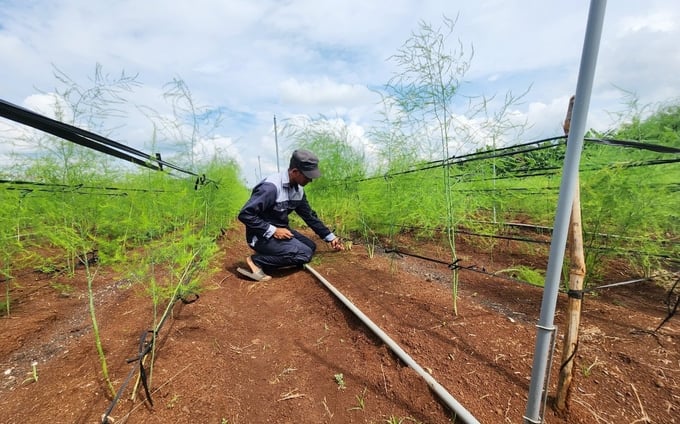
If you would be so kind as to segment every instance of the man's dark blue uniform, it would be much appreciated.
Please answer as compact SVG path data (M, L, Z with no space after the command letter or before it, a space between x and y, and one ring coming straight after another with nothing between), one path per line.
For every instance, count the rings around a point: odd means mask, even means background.
M335 250L342 250L342 244L339 239L318 217L309 204L303 187L314 179L319 177L318 158L312 153L306 150L296 150L291 157L289 169L280 173L272 175L264 179L253 188L251 196L239 213L238 218L246 226L246 242L256 253L246 259L250 270L240 268L239 272L258 281L268 280L270 277L261 270L306 264L310 261L316 249L315 242L289 227L289 214L294 210L303 220L320 238L329 243Z

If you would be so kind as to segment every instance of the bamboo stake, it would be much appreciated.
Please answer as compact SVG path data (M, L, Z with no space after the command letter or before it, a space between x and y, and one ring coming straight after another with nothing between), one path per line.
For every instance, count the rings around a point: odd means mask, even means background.
M555 404L557 409L561 411L565 410L570 387L573 376L574 357L578 343L578 336L582 303L582 289L586 270L583 243L579 183L575 187L570 220L569 243L570 262L569 281L569 290L575 294L569 296L567 310L568 321L563 346L561 366ZM571 119L571 114L574 102L574 95L570 100L567 116L564 123L564 132L568 135Z

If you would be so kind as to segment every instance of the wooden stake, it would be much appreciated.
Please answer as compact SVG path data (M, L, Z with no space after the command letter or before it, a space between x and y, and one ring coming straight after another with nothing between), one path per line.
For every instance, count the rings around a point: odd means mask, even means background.
M568 396L573 374L574 357L578 343L578 335L579 331L584 279L586 272L585 259L583 245L579 184L577 182L575 190L570 219L569 244L570 263L569 282L569 289L570 293L568 301L567 312L568 322L563 345L562 358L555 403L556 408L561 411L566 409ZM564 124L564 132L568 135L571 119L571 115L574 102L574 95L570 100L568 112Z

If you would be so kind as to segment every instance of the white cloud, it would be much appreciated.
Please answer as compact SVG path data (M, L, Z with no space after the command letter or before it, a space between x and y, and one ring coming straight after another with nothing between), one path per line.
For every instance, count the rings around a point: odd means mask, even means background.
M200 140L194 145L193 150L194 157L197 162L207 163L216 158L222 158L227 157L232 158L238 162L243 160L239 151L230 137L217 136L208 139L206 138Z
M64 99L54 93L30 94L23 102L24 107L30 110L53 119L57 119L63 122L71 122L73 119L73 112L71 108L64 100Z
M668 14L663 12L657 12L646 15L628 16L621 20L621 27L620 31L623 33L632 32L648 31L653 32L670 32L676 30L678 26L677 21L677 17L672 14Z
M532 127L528 129L527 133L534 136L532 138L539 139L554 136L559 136L563 134L563 130L562 126L565 119L568 108L570 96L565 96L553 99L549 103L539 102L533 102L529 104L526 114L527 121L533 123Z
M25 156L34 153L37 148L36 144L31 141L35 138L37 131L25 126L9 121L0 120L0 138L4 141L0 143L0 168L6 166L11 166L15 161L15 155Z
M147 105L167 117L171 112L162 95L165 83L177 77L185 81L197 103L228 111L224 125L214 132L221 136L200 141L201 154L221 153L241 160L245 174L276 169L272 124L273 114L284 120L297 115L337 117L363 131L375 123L378 96L370 90L383 86L395 72L394 63L386 60L416 31L421 20L440 27L442 15L459 17L452 42L459 38L467 50L473 44L475 53L467 78L472 95L520 92L533 85L523 104L512 109L517 118L526 117L533 126L531 134L547 136L560 132L568 98L574 92L590 0L551 3L542 0L457 2L442 0L349 0L332 5L314 0L229 0L205 0L199 4L167 0L95 2L76 0L55 0L48 2L5 1L0 9L0 55L3 59L3 77L0 81L0 96L8 101L49 112L49 97L38 93L62 88L53 75L53 64L83 87L90 87L95 64L101 64L105 73L139 74L140 87L132 94L127 117L111 126L114 139L142 148L151 142L152 126L135 105ZM644 2L608 2L588 126L608 125L607 111L621 108L620 88L637 93L642 104L680 97L679 3L673 0L651 0ZM357 135L367 147L371 145L368 135ZM292 140L280 139L282 153ZM0 154L8 149L0 143Z
M374 100L375 94L371 92L365 86L354 84L337 83L332 81L328 78L324 78L308 81L301 82L294 78L290 78L282 82L280 86L280 95L283 102L287 103L321 107L325 109L335 107L362 105L370 101Z

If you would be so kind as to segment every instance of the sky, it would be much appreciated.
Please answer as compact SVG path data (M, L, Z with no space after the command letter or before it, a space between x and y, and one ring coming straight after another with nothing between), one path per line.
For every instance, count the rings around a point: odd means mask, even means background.
M392 58L423 22L441 28L444 16L457 19L453 36L467 52L475 50L463 82L464 92L475 97L527 93L509 112L529 123L525 141L560 135L569 97L575 92L590 1L502 0L459 1L447 0L285 0L108 1L100 0L0 0L0 99L52 116L55 90L65 90L55 76L57 69L82 87L91 87L97 65L110 80L123 74L135 77L139 85L125 97L132 106L123 119L107 126L107 135L119 142L150 152L153 130L147 111L168 117L172 107L162 96L173 80L180 80L189 89L194 105L202 111L220 112L222 123L194 147L198 156L226 155L240 164L247 185L277 169L276 148L278 144L280 168L285 169L295 139L280 133L287 123L302 117L315 118L323 116L343 122L361 146L371 146L370 130L376 123L381 109L379 92L399 70ZM608 1L586 129L609 130L633 96L642 107L677 101L680 96L680 3L675 0ZM31 155L37 147L27 142L9 142L29 129L0 117L0 166L12 167L9 153ZM280 132L274 133L274 116Z

